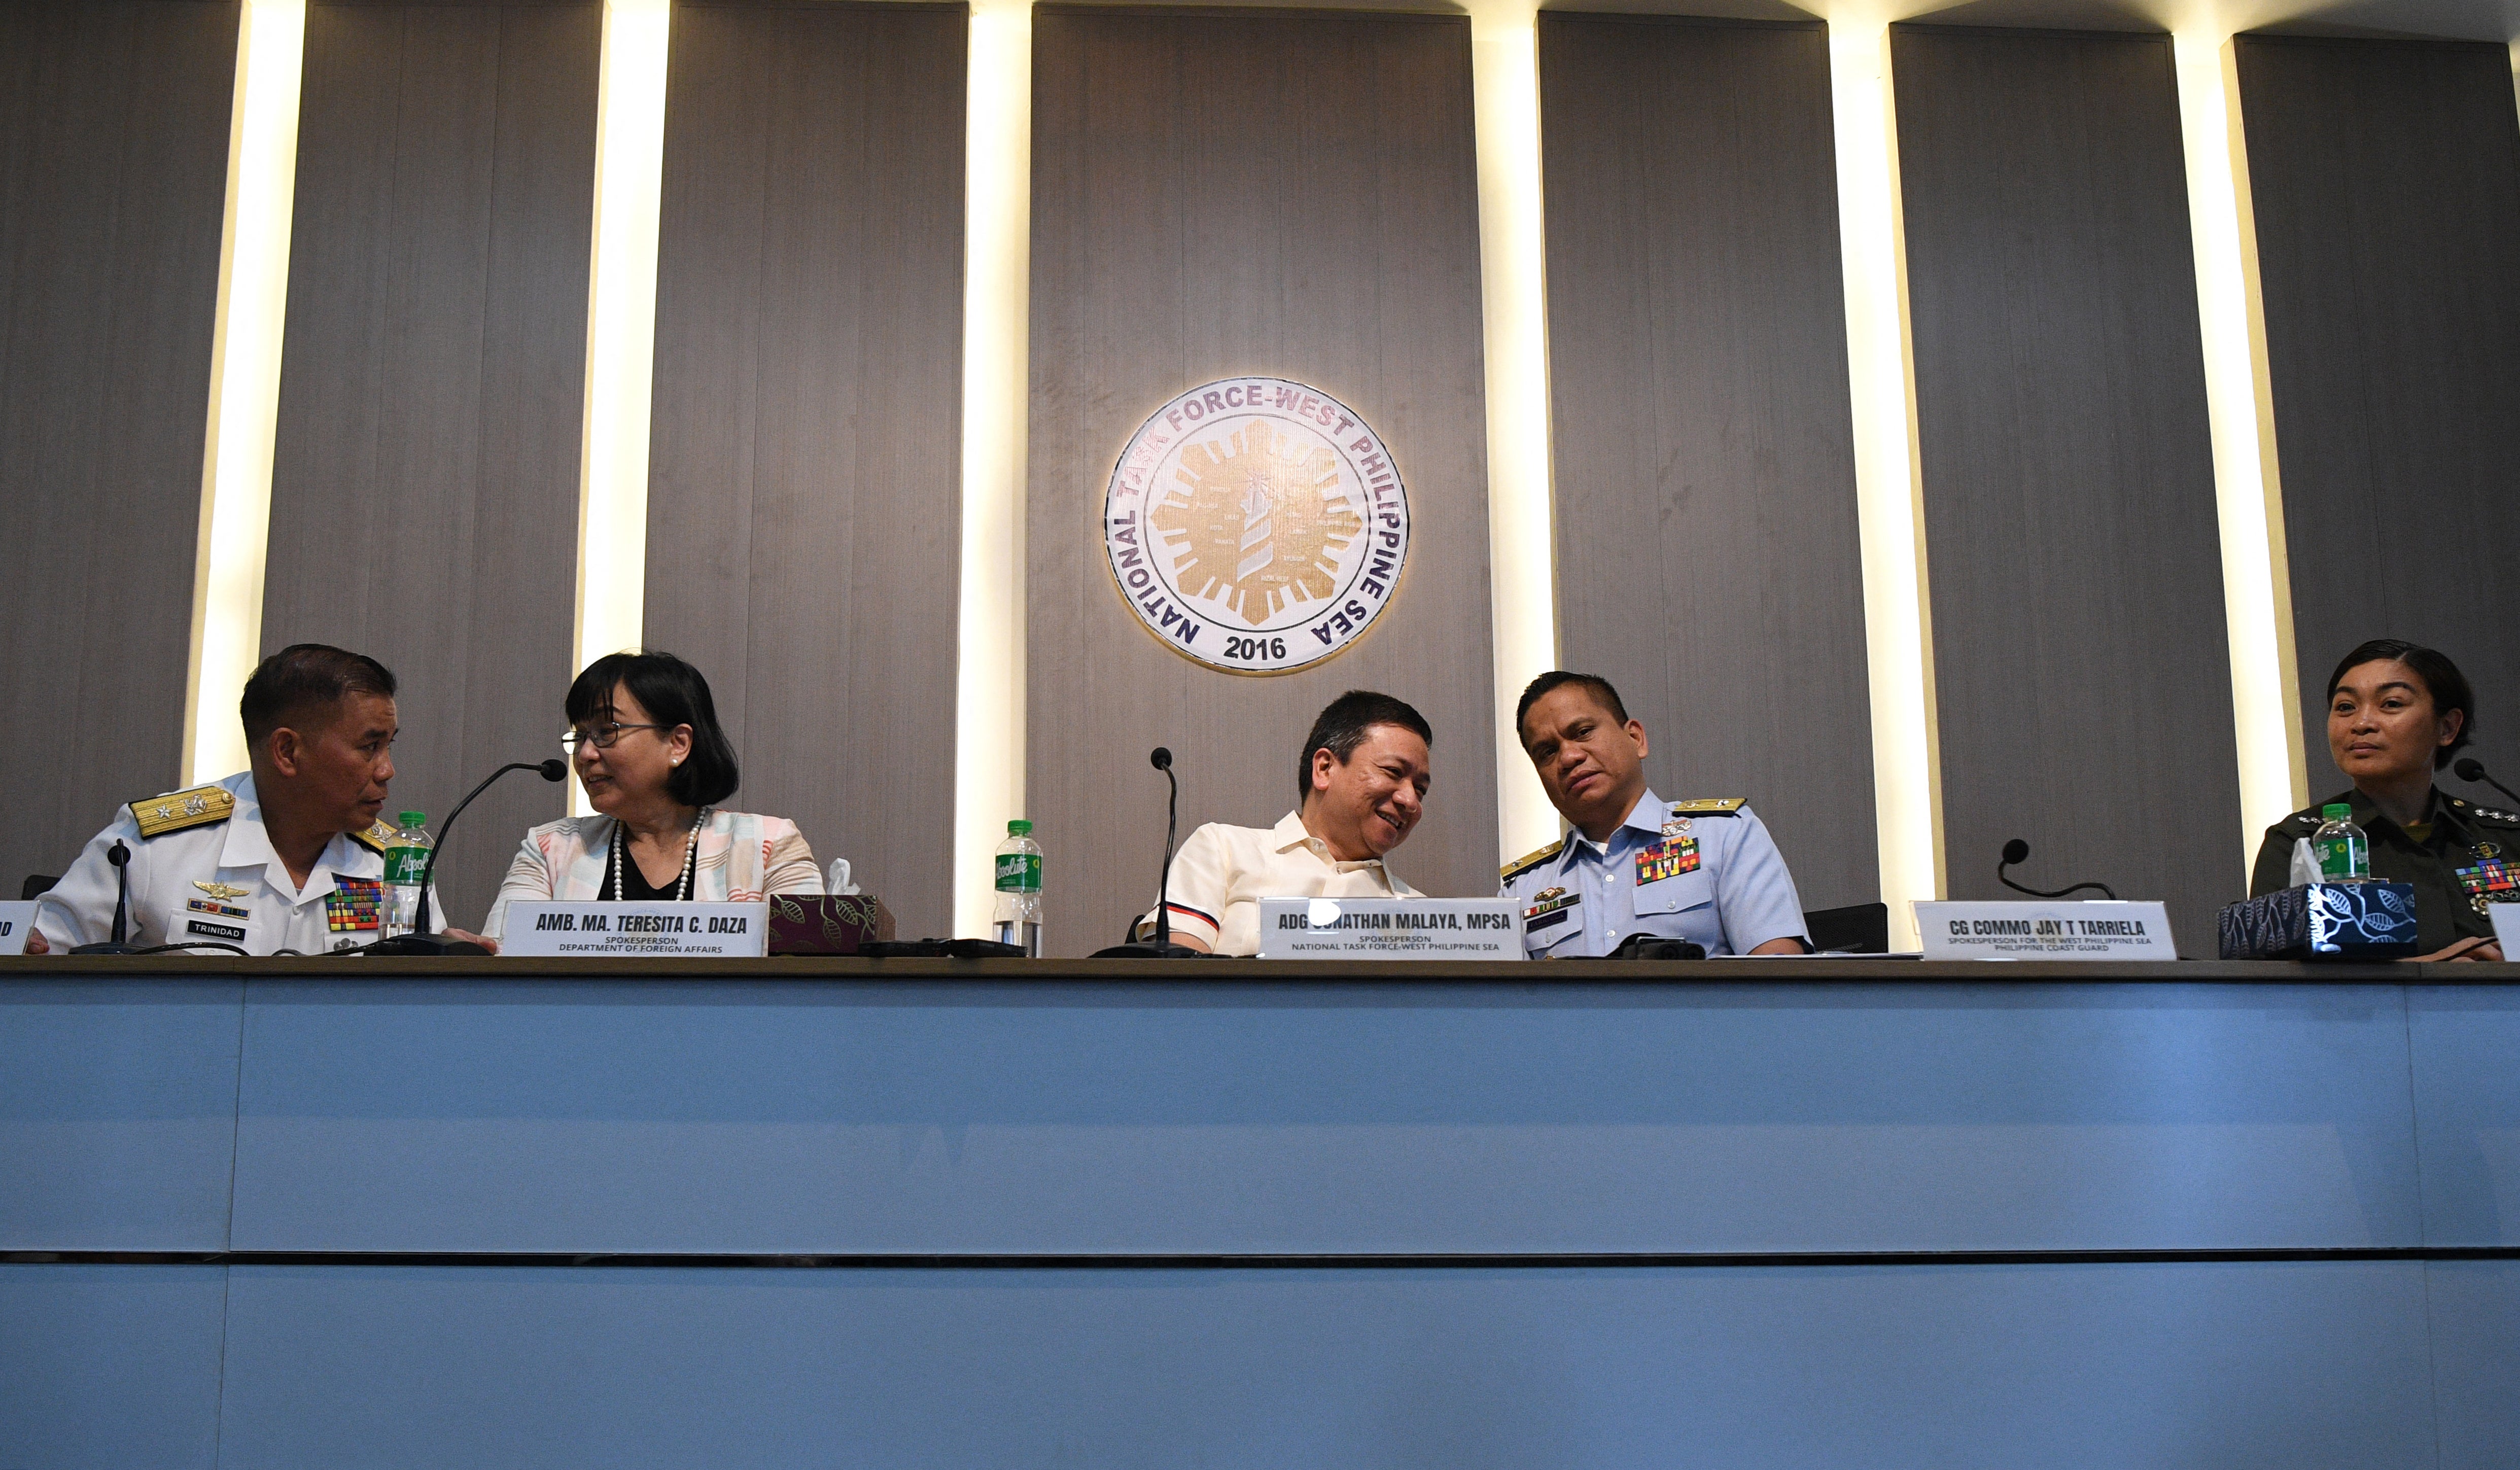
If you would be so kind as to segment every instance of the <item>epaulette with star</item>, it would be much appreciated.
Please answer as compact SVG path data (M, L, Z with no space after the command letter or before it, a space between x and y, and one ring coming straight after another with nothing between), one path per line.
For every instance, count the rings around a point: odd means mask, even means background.
M1508 881L1557 856L1565 845L1562 838L1501 867L1501 881Z
M1733 816L1746 804L1746 798L1696 798L1670 803L1670 809L1673 814L1693 816L1708 815Z
M397 829L380 819L376 821L368 827L348 834L354 842L382 855L396 834Z
M146 839L171 832L226 822L233 815L235 796L222 785L210 784L163 794L129 803L128 807L138 825L140 836Z
M2452 797L2450 803L2461 816L2503 824L2520 825L2520 814L2468 802L2461 798Z

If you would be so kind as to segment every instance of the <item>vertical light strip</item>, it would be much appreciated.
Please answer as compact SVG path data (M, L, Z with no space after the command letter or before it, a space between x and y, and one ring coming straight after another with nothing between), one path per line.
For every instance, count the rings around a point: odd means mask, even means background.
M2227 33L2201 26L2173 32L2218 508L2241 811L2237 857L2245 872L2264 830L2309 801L2279 481L2268 378L2255 235L2234 62Z
M1026 574L1025 559L1032 15L1029 0L974 0L970 10L968 55L960 557L953 881L955 933L984 935L992 913L991 856L1010 819L1024 815L1026 739Z
M1559 821L1521 748L1511 716L1523 687L1557 663L1544 217L1537 63L1536 0L1479 0L1471 8L1475 138L1480 221L1494 692L1500 856L1507 861L1556 838Z
M580 668L603 654L639 646L642 635L649 460L665 88L670 23L670 0L607 0L603 33L591 259L574 651Z
M284 334L305 19L304 0L247 0L240 21L194 587L183 735L184 781L204 782L245 768L248 750L235 713L242 689L258 658L280 369Z
M648 484L663 135L671 11L670 0L607 0L604 13L593 212L573 648L576 667L642 643ZM582 791L571 779L571 812L587 811Z
M1830 20L1829 36L1856 475L1863 564L1880 883L1896 943L1906 949L1917 943L1910 901L1937 898L1944 892L1942 819L1930 615L1893 94L1886 22Z

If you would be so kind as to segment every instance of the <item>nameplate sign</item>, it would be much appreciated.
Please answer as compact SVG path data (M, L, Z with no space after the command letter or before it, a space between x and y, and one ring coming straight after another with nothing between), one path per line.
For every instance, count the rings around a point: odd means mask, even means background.
M768 931L767 903L588 902L513 902L507 910L500 954L519 958L591 957L756 958L765 956Z
M2164 905L2159 902L1914 902L1924 959L2171 960L2178 958Z
M2493 921L2498 944L2507 960L2520 961L2520 903L2494 903L2487 906Z
M30 901L0 903L0 957L23 955L28 935L32 933L38 903Z
M1485 899L1274 898L1260 900L1260 958L1523 960L1520 908L1513 902Z

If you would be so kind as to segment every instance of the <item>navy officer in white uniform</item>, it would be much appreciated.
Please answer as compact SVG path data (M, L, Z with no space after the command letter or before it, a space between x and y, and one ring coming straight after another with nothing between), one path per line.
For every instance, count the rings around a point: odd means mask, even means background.
M283 950L313 954L373 942L381 934L382 849L395 830L380 818L395 769L389 749L398 731L395 676L372 658L326 645L292 645L262 661L246 684L240 713L249 746L250 769L208 784L137 800L120 810L39 905L28 953L54 952L110 938L118 887L108 853L117 840L129 851L128 943L143 947L205 943L233 945L258 957Z
M1628 714L1614 687L1598 676L1553 670L1535 679L1521 695L1516 716L1519 738L1552 803L1575 830L1564 839L1504 867L1502 894L1524 908L1527 951L1536 958L1607 956L1632 934L1695 942L1710 955L1807 954L1809 947L1798 894L1782 857L1764 825L1739 797L1665 802L1646 786L1642 765L1649 750L1645 727Z

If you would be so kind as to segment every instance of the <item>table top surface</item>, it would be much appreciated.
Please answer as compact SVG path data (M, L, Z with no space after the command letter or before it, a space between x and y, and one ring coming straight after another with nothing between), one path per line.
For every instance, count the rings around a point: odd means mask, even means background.
M764 958L405 957L336 956L249 958L214 954L141 957L54 956L0 958L0 982L100 977L307 979L494 980L926 982L1148 984L1513 986L1543 988L1556 985L1958 984L2056 983L2520 985L2520 963L2476 962L1924 960L1887 957L1789 957L1674 961L1585 959L1523 961L1351 961L1227 958L1101 960L1089 958L988 959L778 957Z

